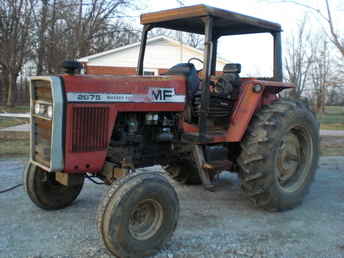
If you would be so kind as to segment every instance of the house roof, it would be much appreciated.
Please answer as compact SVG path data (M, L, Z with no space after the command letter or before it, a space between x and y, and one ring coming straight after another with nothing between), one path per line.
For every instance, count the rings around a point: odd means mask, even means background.
M155 27L159 27L176 30L184 31L192 33L205 34L205 25L203 21L203 17L214 17L214 31L218 36L227 35L231 35L266 32L277 32L281 31L281 27L279 24L249 16L226 10L212 7L201 4L197 5L184 7L149 13L141 15L141 24L149 24Z
M140 42L138 42L131 44L127 45L117 48L102 52L92 55L84 57L78 59L79 62L85 62L85 63L98 58L111 54L119 52L124 51L131 48L140 47ZM180 42L165 36L156 36L158 37L151 38L147 40L147 45L158 41L164 40L169 42L175 45L180 46ZM203 55L203 51L185 44L183 44L183 48L184 48L197 53ZM219 62L228 63L228 60L218 57L217 60Z

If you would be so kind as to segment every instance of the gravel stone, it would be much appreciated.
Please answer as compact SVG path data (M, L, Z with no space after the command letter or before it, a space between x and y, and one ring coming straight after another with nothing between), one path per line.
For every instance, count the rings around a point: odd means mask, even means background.
M180 217L177 229L172 238L156 256L157 258L246 257L344 257L344 157L322 157L315 181L302 205L292 210L281 213L272 213L254 208L239 190L239 181L236 175L225 172L219 176L215 193L205 191L202 186L187 186L175 184L180 200ZM27 196L22 187L0 195L0 257L60 258L112 258L100 241L96 229L96 209L107 187L95 185L87 181L84 188L74 205L60 211L45 211L34 206ZM25 161L16 159L2 160L0 162L0 190L7 188L21 182ZM155 167L151 170L159 170L159 167Z

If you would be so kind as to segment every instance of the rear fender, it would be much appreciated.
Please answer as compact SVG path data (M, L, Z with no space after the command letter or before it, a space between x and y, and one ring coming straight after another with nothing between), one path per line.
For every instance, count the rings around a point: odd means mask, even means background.
M292 84L280 82L272 81L251 80L249 81L244 81L242 87L242 91L236 104L230 120L230 125L227 131L226 142L239 142L244 135L250 122L252 117L257 109L259 109L264 104L270 104L278 98L278 93L283 90L296 87Z

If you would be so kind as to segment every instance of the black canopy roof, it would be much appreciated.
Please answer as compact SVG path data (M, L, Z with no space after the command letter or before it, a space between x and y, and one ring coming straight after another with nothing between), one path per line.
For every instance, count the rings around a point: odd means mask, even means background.
M253 33L270 32L272 33L281 31L281 27L279 24L256 18L225 10L204 5L195 5L191 6L154 12L141 15L141 24L145 25L150 24L155 27L159 27L193 33L204 34L204 23L201 19L207 16L213 17L214 23L213 32L219 36L226 35L232 35Z

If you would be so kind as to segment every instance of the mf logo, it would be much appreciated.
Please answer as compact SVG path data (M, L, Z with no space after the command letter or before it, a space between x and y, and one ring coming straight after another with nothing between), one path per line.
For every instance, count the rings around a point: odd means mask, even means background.
M173 88L150 88L149 91L149 95L153 103L154 102L171 102L173 99L175 95L175 89Z

